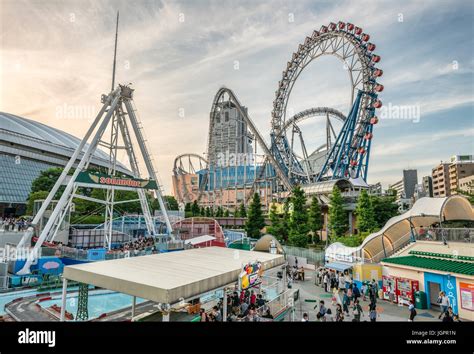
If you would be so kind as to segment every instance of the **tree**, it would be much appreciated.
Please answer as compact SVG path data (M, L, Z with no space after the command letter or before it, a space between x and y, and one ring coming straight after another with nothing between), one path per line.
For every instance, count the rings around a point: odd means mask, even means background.
M398 207L395 201L397 196L393 195L389 195L387 196L372 196L370 197L372 205L374 212L374 217L378 228L382 228L386 223L389 219L399 214Z
M199 211L197 215L201 216L205 216L206 214L206 212L204 207L203 205L200 209L198 206Z
M193 216L199 216L200 212L200 210L199 206L197 202L197 200L194 200L191 207L191 211Z
M224 212L224 217L229 217L230 216L229 209L226 209Z
M283 215L281 221L281 226L279 231L280 239L287 243L289 235L290 215L289 210L290 198L288 198L285 202L283 208Z
M348 217L347 212L344 208L344 201L342 197L341 193L338 187L334 186L332 193L330 197L329 212L329 228L332 237L340 237L344 235L348 229Z
M281 219L277 212L277 207L276 203L272 203L269 214L269 218L271 223L271 225L267 227L267 232L274 236L280 241L280 237L279 233L281 229Z
M262 207L259 194L255 193L253 196L251 204L250 203L247 219L245 224L245 228L248 237L253 238L260 238L260 231L265 225L265 221L262 210Z
M205 215L206 217L210 217L211 215L211 209L208 207L206 207L205 211Z
M319 240L318 232L322 229L323 225L321 209L321 207L316 196L313 196L308 214L309 224L310 231L312 231L314 236L317 236Z
M243 202L240 206L238 216L239 214L239 217L243 218L247 217L247 212L244 204Z
M185 204L185 212L191 212L192 210L191 211L192 204L188 202L188 203Z
M179 210L179 205L177 201L174 196L168 195L164 196L164 198L165 203L167 203L167 208L170 210Z
M62 172L64 168L50 168L40 172L40 174L32 183L31 189L31 193L42 191L51 191L51 190ZM59 197L64 188L65 187L61 187L56 194L55 198Z
M289 231L288 240L291 245L299 247L306 247L308 242L309 225L308 224L308 215L306 205L306 197L304 191L299 187L301 186L296 186L293 191L293 196L292 194L291 200L293 204L293 213L291 214Z
M375 218L375 214L372 203L371 199L365 189L361 191L358 199L356 208L357 220L357 226L359 233L364 232L372 232L377 228L377 224Z

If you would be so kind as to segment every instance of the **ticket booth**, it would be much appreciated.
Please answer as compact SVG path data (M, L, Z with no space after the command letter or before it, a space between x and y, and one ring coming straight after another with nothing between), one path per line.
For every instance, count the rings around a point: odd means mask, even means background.
M397 302L406 305L408 305L410 301L413 303L415 302L415 292L419 290L419 283L418 281L405 278L396 278L396 290Z

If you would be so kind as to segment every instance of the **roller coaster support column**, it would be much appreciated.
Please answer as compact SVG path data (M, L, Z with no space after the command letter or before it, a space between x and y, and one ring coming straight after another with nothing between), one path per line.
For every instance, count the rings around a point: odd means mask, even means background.
M89 288L88 284L81 283L79 286L78 304L78 308L76 318L76 320L88 320L88 292Z

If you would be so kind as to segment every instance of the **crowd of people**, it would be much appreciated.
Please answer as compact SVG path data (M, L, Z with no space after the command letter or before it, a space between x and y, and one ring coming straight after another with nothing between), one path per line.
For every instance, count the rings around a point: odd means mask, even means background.
M263 298L262 294L257 294L255 290L242 290L240 294L236 291L231 295L227 295L227 306L226 310L227 316L226 320L229 322L242 322L240 321L251 322L262 321L262 319L273 319L270 308L267 304L267 301ZM215 307L214 305L211 310L207 312L203 307L200 311L200 322L219 322L223 321L224 311L224 303L222 298Z
M129 242L121 244L118 248L114 248L114 249L108 252L121 255L126 255L128 254L132 256L136 256L142 252L147 251L151 251L152 254L156 254L157 251L154 238L152 237L139 236L139 237Z
M342 272L324 268L320 268L317 272L316 277L316 285L323 287L324 291L333 294L332 299L332 304L336 306L336 312L333 316L331 309L327 308L322 299L319 304L319 309L316 314L316 318L320 321L331 321L342 322L346 318L353 317L351 321L360 322L361 318L364 314L363 308L360 303L360 298L364 301L369 298L368 315L371 322L375 322L377 318L377 304L378 284L373 278L371 282L363 282L360 290L351 275L348 271ZM318 305L313 308L316 309Z
M6 231L4 232L13 231L26 231L29 226L32 220L21 217L17 218L13 217L0 217L0 231Z

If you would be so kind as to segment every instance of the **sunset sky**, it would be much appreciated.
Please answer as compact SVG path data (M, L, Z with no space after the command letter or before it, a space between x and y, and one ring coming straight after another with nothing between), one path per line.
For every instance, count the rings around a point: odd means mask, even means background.
M386 87L380 96L383 104L417 106L420 111L420 122L404 119L381 119L375 130L369 172L369 183L382 182L384 186L401 179L403 168L417 168L419 178L430 173L433 166L455 154L474 154L474 6L472 1L306 1L299 0L203 1L20 1L0 0L0 110L44 123L81 138L100 108L100 95L110 91L116 11L120 10L120 21L117 66L117 82L134 84L135 100L161 180L167 193L171 193L171 170L175 156L187 152L202 154L206 149L209 114L214 93L223 85L234 91L265 138L269 140L271 111L277 84L288 60L307 35L332 21L351 22L363 28L377 46L376 52L382 59L378 66L385 71L380 81ZM349 80L341 62L332 56L311 62L296 84L288 106L295 112L312 107L326 106L336 108L348 114ZM321 132L314 131L314 140L321 139Z

